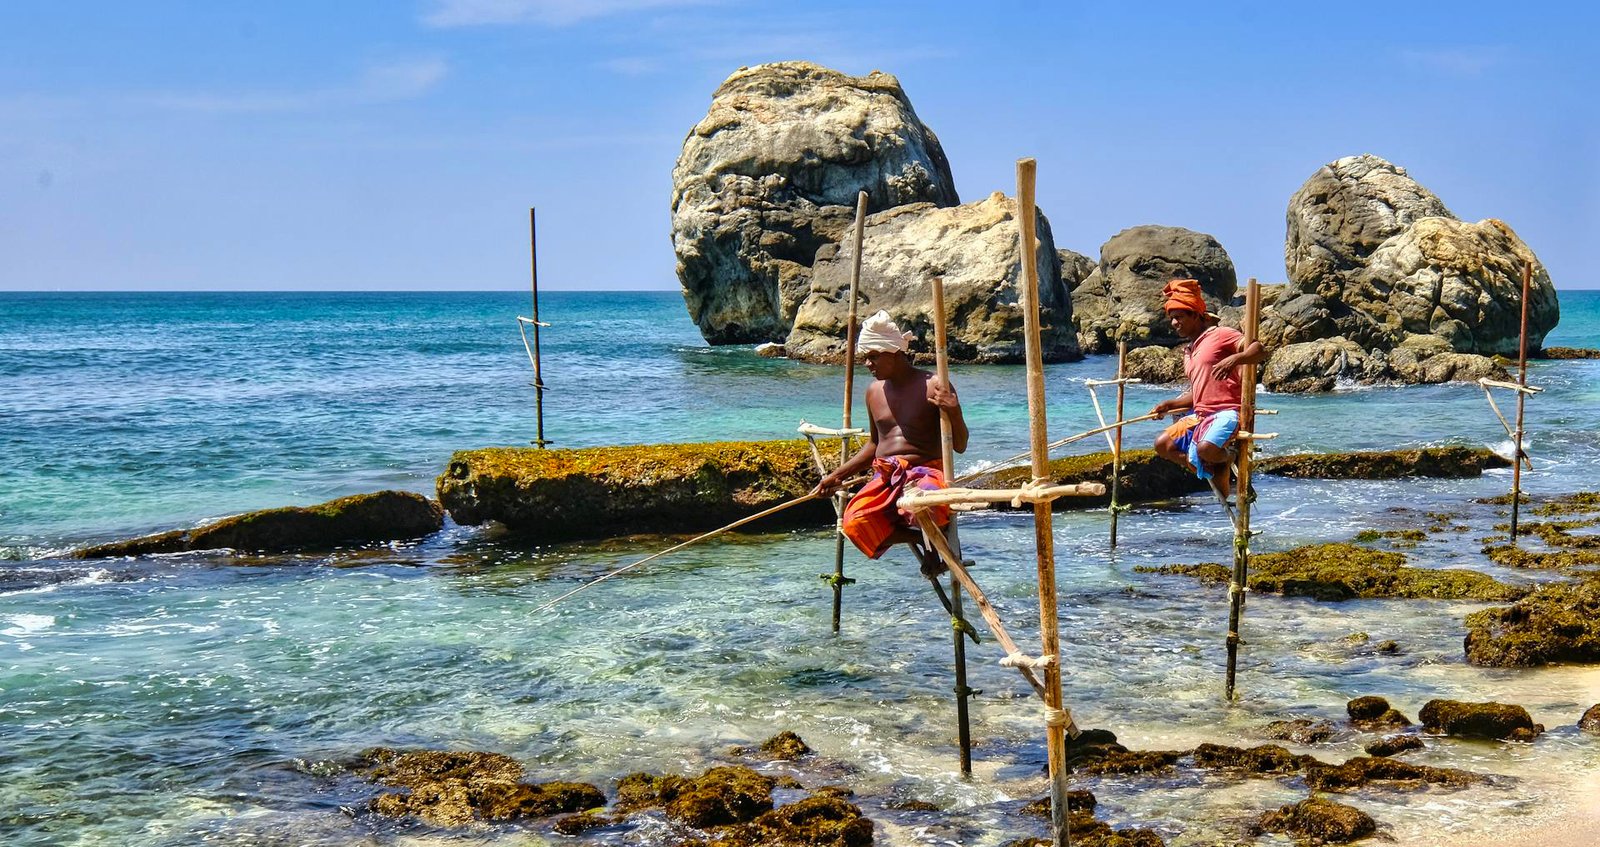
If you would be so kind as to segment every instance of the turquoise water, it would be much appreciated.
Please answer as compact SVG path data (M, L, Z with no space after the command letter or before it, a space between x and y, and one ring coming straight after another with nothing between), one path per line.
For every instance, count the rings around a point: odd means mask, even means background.
M84 563L59 557L77 543L197 522L209 517L390 487L429 491L452 449L528 442L534 435L531 372L514 323L527 297L509 293L357 294L0 294L0 437L7 468L0 498L0 820L8 844L296 844L545 843L539 825L442 834L360 813L370 788L327 765L372 745L477 747L516 755L536 777L606 781L639 768L680 771L702 767L723 748L793 728L825 758L801 774L808 784L849 781L886 844L999 843L1038 829L1012 809L1044 791L1039 725L1022 686L988 643L973 652L978 779L958 779L949 717L948 624L906 562L851 560L843 635L828 634L828 594L815 575L831 564L832 540L822 531L744 536L707 544L590 591L540 619L528 614L540 602L666 544L649 538L535 549L480 529L453 527L427 541L284 558L189 555ZM1353 797L1406 844L1536 820L1600 764L1600 746L1569 726L1600 694L1596 675L1580 669L1489 671L1462 664L1460 619L1477 604L1368 601L1335 605L1257 597L1248 610L1238 706L1219 703L1224 595L1179 578L1133 574L1135 564L1226 559L1228 524L1199 500L1137 510L1122 522L1123 552L1105 553L1105 513L1060 514L1056 526L1070 702L1081 725L1110 727L1135 749L1262 741L1261 726L1283 716L1338 718L1348 697L1381 693L1410 715L1432 696L1519 701L1553 730L1532 746L1436 742L1418 760L1517 776L1514 785L1457 792L1365 793ZM547 434L558 446L788 436L800 419L835 421L843 382L838 371L704 346L675 294L554 293L543 298ZM1472 528L1408 550L1418 564L1480 568L1515 582L1476 552L1495 514L1467 501L1508 488L1505 472L1474 480L1412 483L1260 481L1261 550L1422 523L1421 511L1461 511ZM1510 446L1474 385L1355 389L1321 397L1263 397L1279 411L1268 453L1460 443ZM1159 828L1173 845L1225 842L1244 816L1305 796L1297 784L1185 776L1093 782L1105 818ZM1600 362L1534 363L1529 378L1548 389L1528 406L1533 492L1589 490L1600 458ZM1024 645L1037 633L1030 523L1015 514L971 517L962 532L988 591ZM962 466L1018 453L1027 442L1020 368L956 368L975 441ZM1066 434L1095 424L1082 380L1111 374L1101 358L1048 368L1053 433ZM1553 344L1600 347L1600 295L1566 291ZM1396 658L1344 643L1354 631L1403 643ZM883 807L909 797L956 810L938 819ZM1334 761L1360 752L1349 736L1305 750ZM595 843L655 843L649 829L593 835ZM1169 392L1136 386L1128 404L1140 412Z

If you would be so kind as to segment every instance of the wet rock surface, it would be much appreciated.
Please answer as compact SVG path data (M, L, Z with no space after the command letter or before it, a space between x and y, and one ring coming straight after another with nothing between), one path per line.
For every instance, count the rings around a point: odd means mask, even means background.
M1324 721L1314 721L1310 719L1302 718L1298 719L1273 721L1262 730L1266 737L1305 746L1323 742L1333 737L1337 731L1334 726Z
M1366 731L1382 731L1409 727L1413 724L1404 714L1391 707L1385 698L1377 696L1365 696L1353 699L1347 703L1347 712L1353 725L1357 728Z
M1196 748L1193 754L1195 766L1202 768L1235 771L1250 774L1286 774L1297 773L1310 766L1321 763L1312 756L1295 754L1278 745L1261 745L1250 748L1244 748L1208 743L1203 743Z
M1588 709L1580 718L1577 725L1581 729L1588 732L1593 732L1600 733L1600 704L1596 704Z
M390 817L414 817L436 826L457 827L476 821L497 822L541 817L603 806L607 800L599 788L588 784L567 782L528 783L520 781L525 770L516 760L500 754L466 751L400 751L377 747L360 754L366 776L384 785L404 789L404 793L384 793L371 802L372 811Z
M519 533L544 541L615 536L644 532L681 532L709 530L807 493L819 478L804 440L766 442L730 442L552 450L525 448L492 448L456 452L438 483L440 500L459 524L470 525L494 520ZM771 516L761 527L824 525L834 519L828 501L819 499Z
M1351 806L1320 798L1310 798L1262 815L1253 828L1254 833L1284 833L1308 844L1332 844L1347 843L1375 833L1377 829L1376 821L1364 812Z
M440 504L417 493L390 490L350 496L307 507L289 507L256 511L219 520L188 530L177 530L82 548L73 553L77 558L103 558L218 549L230 549L253 552L282 552L311 549L327 549L346 544L412 539L425 536L442 529L443 513Z
M1280 553L1270 553L1252 557L1248 586L1252 591L1333 601L1368 598L1455 599L1503 600L1523 597L1528 590L1500 582L1477 571L1406 567L1404 554L1343 543L1311 545ZM1136 566L1135 572L1189 575L1209 584L1226 583L1231 577L1232 567L1217 563Z
M1384 737L1368 743L1362 748L1370 755L1376 757L1389 757L1407 751L1425 748L1425 743L1415 735L1395 735Z
M935 277L943 278L948 327L948 353L954 362L1017 363L1024 358L1021 280L1015 201L997 192L979 202L942 208L930 203L902 206L869 216L866 220L858 294L859 318L885 309L903 330L917 334L912 350L932 352L934 339L929 282ZM814 362L843 363L851 277L855 262L853 236L839 245L818 249L808 288L783 346L789 358ZM1072 324L1072 305L1064 283L1048 220L1042 214L1037 217L1038 247L1035 258L1040 309L1042 354L1046 362L1081 359Z
M1165 500L1205 490L1206 484L1181 467L1158 457L1152 449L1123 449L1123 470L1119 493L1121 503L1135 503ZM1107 485L1107 494L1098 496L1060 498L1054 501L1056 509L1091 508L1109 504L1113 456L1108 450L1094 453L1053 459L1048 466L1049 477L1057 484L1099 482ZM973 488L994 489L1017 488L1032 479L1030 466L1023 465L978 474L960 484ZM1008 504L999 504L995 508L1009 508Z
M1561 583L1545 585L1508 607L1493 608L1471 614L1466 618L1467 634L1463 644L1467 660L1471 664L1494 667L1532 667L1560 662L1583 663L1600 662L1600 580L1591 579L1577 583Z
M958 202L947 159L935 134L921 122L896 77L878 71L858 78L807 62L781 62L740 69L726 79L714 94L707 115L689 131L673 171L672 234L678 276L689 312L707 341L717 344L781 341L789 334L796 310L808 291L813 261L819 248L842 240L852 225L858 191L868 191L870 212L916 203L950 206Z
M1424 705L1419 714L1423 730L1428 733L1473 739L1530 741L1545 730L1543 725L1534 723L1526 709L1517 705L1488 702L1476 703L1436 699Z
M1337 766L1318 762L1305 769L1305 783L1313 789L1323 791L1347 791L1378 783L1388 788L1407 789L1430 785L1453 787L1463 787L1488 781L1483 775L1459 769L1424 766L1383 757L1355 757Z
M760 752L771 759L778 760L796 760L812 752L811 748L794 732L785 730L763 742L760 746Z
M1510 467L1509 461L1485 448L1449 446L1390 451L1372 451L1322 454L1298 454L1264 459L1254 465L1259 472L1271 475L1299 478L1364 479L1397 479L1415 477L1454 478L1479 477L1485 469Z

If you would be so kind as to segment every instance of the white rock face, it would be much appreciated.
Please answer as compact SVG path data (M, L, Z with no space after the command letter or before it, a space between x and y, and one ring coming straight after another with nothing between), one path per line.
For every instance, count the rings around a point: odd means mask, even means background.
M885 308L904 330L918 333L917 351L932 351L931 278L944 277L950 356L957 362L1022 362L1024 354L1020 251L1015 201L997 192L982 201L948 208L927 204L904 206L869 216L864 230L862 267L858 299L858 318ZM848 312L850 275L854 257L851 238L818 252L807 296L800 306L785 346L790 358L824 362L842 362ZM1071 303L1060 275L1060 259L1047 221L1041 213L1038 219L1035 258L1039 281L1043 353L1047 362L1080 358L1071 320Z
M1115 352L1118 339L1128 340L1133 348L1148 344L1172 345L1180 342L1165 317L1163 289L1173 278L1195 278L1215 312L1231 301L1238 286L1233 262L1221 245L1213 236L1178 227L1144 225L1123 230L1102 245L1099 265L1073 289L1071 297L1081 350L1092 353Z
M678 275L688 309L704 337L713 344L781 341L789 332L796 310L806 295L815 251L844 237L853 221L857 192L868 191L870 211L923 202L947 207L958 202L948 163L935 134L921 123L895 77L879 72L856 78L806 62L785 62L739 69L717 89L707 116L689 132L673 172L672 233Z

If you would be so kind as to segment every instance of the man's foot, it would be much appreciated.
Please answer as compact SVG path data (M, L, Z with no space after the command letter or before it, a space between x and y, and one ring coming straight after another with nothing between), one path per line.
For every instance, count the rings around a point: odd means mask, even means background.
M921 574L930 579L936 579L948 571L947 567L937 551L912 544L912 549L919 560Z

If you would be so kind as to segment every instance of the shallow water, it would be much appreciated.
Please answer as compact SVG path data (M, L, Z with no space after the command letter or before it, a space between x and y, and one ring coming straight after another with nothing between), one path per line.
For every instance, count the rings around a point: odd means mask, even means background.
M513 295L7 295L0 299L0 434L9 458L0 514L0 793L6 844L529 844L555 840L537 825L443 834L359 812L372 789L329 764L376 745L475 748L512 754L536 777L607 782L633 770L691 771L783 728L799 732L819 755L794 767L806 784L849 783L886 844L996 844L1043 829L1014 808L1044 793L1042 729L1026 688L990 640L970 650L976 779L958 778L949 691L949 623L906 557L873 563L851 555L842 635L829 634L830 534L818 531L743 536L706 543L595 588L538 618L528 614L538 603L672 542L646 538L532 549L483 529L453 527L427 541L288 558L182 555L83 563L52 554L79 541L197 521L204 517L391 486L428 490L451 449L532 438L528 365L510 318L525 303ZM1551 730L1530 746L1437 740L1408 759L1510 776L1496 785L1456 791L1364 791L1343 798L1375 815L1401 845L1529 824L1600 766L1600 742L1571 726L1600 696L1600 677L1590 669L1489 670L1463 664L1461 619L1484 604L1417 601L1320 602L1253 596L1246 612L1238 704L1220 702L1225 591L1180 577L1134 573L1137 564L1227 560L1231 539L1225 519L1201 498L1125 516L1118 555L1105 552L1105 512L1055 516L1068 701L1080 726L1110 728L1132 749L1263 743L1268 720L1302 716L1340 721L1346 699L1380 693L1411 717L1431 697L1520 702ZM561 445L786 436L801 417L827 423L837 416L839 373L702 345L671 295L553 295L544 301L548 433ZM1540 576L1491 567L1477 551L1497 516L1471 499L1506 491L1508 471L1479 478L1402 483L1259 480L1258 551L1426 523L1424 511L1454 511L1471 531L1440 533L1407 552L1415 565L1478 568L1514 582ZM1461 443L1509 446L1476 386L1454 385L1261 399L1279 411L1268 453ZM1173 846L1236 842L1242 821L1306 795L1299 782L1178 774L1089 780L1107 821L1158 828ZM1530 380L1549 389L1529 405L1532 492L1588 490L1599 456L1600 362L1536 363ZM962 536L978 576L1020 643L1037 643L1030 521L1012 514L964 517ZM963 468L1026 446L1019 368L957 368L976 443ZM1100 359L1049 368L1054 433L1094 425L1081 382L1112 367ZM1297 749L1333 762L1360 753L1360 736ZM591 843L657 844L659 827L592 834ZM1582 327L1600 299L1564 292L1566 320ZM930 800L953 811L947 816L883 808L894 799ZM1167 392L1134 388L1128 408L1142 411ZM1600 333L1564 338L1560 330L1547 342L1600 347ZM1392 657L1368 646L1387 638L1402 644Z

